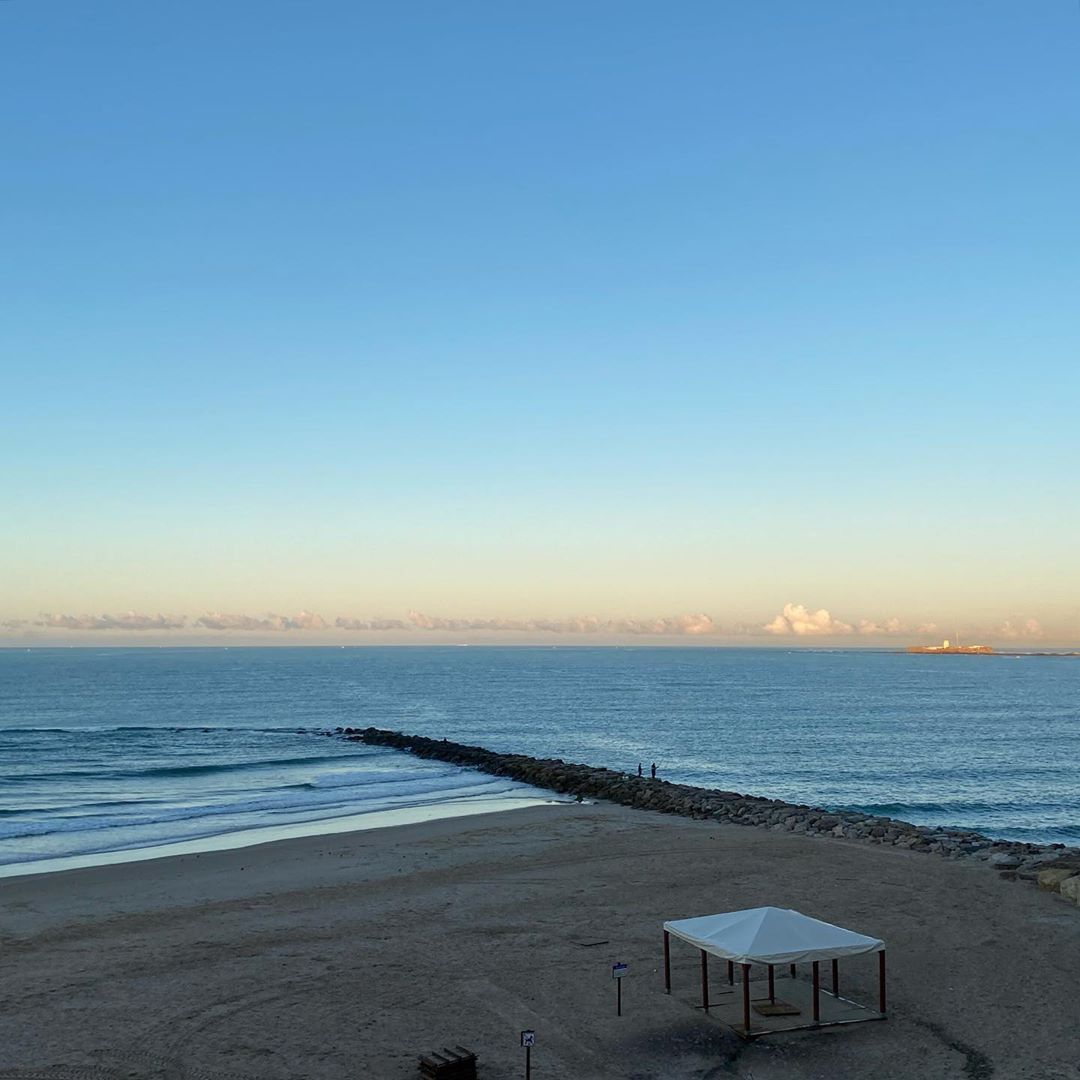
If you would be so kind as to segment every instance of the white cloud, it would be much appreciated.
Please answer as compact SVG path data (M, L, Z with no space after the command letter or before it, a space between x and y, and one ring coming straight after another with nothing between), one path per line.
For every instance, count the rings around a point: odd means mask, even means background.
M149 615L130 611L125 613L113 615L105 614L100 615L44 614L36 625L49 628L56 628L72 630L168 630L181 628L186 625L186 616L161 614Z
M768 633L778 635L792 634L798 636L818 635L822 636L850 634L854 628L849 624L836 619L824 608L812 612L802 604L786 603L781 613L762 628Z
M1007 620L996 630L996 636L1009 639L1026 638L1041 638L1045 636L1045 632L1037 619L1029 618L1018 624L1014 624L1012 620Z

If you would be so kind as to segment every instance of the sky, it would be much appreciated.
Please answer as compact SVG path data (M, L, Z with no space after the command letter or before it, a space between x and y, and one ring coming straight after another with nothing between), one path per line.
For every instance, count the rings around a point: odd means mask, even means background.
M858 644L964 638L1080 644L1078 299L1080 283L1080 9L1073 0L730 2L357 3L353 0L187 0L4 0L0 15L0 509L0 635L5 643L582 641Z

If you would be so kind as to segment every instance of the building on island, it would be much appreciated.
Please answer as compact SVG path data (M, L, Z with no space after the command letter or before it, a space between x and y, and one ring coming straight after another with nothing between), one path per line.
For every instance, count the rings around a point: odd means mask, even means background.
M982 655L993 654L994 650L990 646L982 645L969 645L951 644L949 639L945 639L941 646L911 646L907 648L907 653L930 654L969 654Z

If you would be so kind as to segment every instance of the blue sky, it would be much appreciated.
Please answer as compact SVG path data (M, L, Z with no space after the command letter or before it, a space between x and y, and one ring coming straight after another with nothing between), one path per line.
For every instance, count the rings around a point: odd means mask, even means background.
M907 635L928 622L989 632L1035 620L1049 640L1080 641L1076 298L1080 291L1080 12L1074 3L981 2L372 4L326 0L161 4L137 0L14 0L0 5L2 291L0 614L20 636L44 613L202 612L404 618L409 610L446 618L535 620L588 614L607 621L707 612L725 633L763 627L788 603L830 610L837 626L899 618Z

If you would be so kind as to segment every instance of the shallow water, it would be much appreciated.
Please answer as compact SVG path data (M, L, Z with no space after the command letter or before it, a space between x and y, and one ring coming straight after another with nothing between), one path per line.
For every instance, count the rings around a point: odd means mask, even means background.
M535 796L526 786L391 751L317 737L316 729L372 725L629 770L657 761L664 778L829 806L857 808L918 822L971 827L997 837L1077 843L1080 838L1080 658L938 657L864 651L673 648L274 648L253 649L88 649L0 651L0 865L239 834L251 829L334 820L353 814Z

